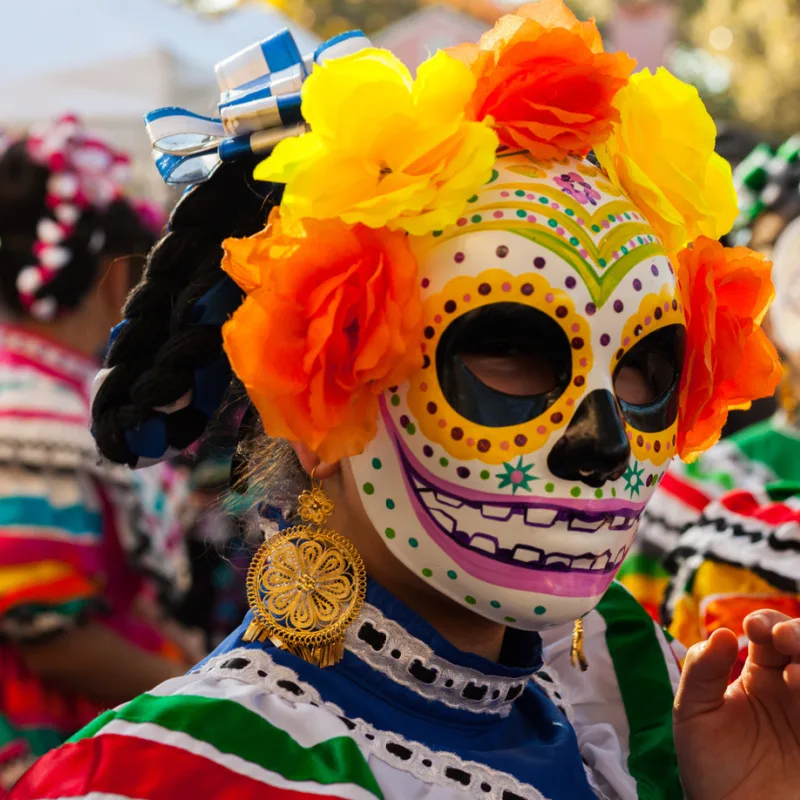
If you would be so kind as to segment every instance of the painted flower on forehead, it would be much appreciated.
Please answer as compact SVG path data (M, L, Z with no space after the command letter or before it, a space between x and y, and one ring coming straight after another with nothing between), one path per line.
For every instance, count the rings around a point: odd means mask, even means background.
M502 144L525 149L538 158L559 158L571 154L584 156L593 147L607 139L619 114L612 104L615 95L626 83L636 63L624 53L604 53L601 37L594 22L579 22L561 0L542 0L521 7L516 13L502 17L493 30L483 36L478 45L463 45L450 51L471 67L478 83L468 110L475 119L492 118Z
M705 237L699 237L692 246L679 252L677 277L685 308L686 324L686 353L681 388L677 451L682 460L691 461L719 440L730 409L748 406L753 400L771 395L781 379L782 369L777 352L760 326L775 293L770 276L771 263L762 256L746 248L727 248Z
M716 128L696 89L676 78L663 68L653 74L646 70L633 76L628 86L620 91L615 102L622 118L610 139L594 151L613 182L627 193L646 217L670 252L674 253L701 234L715 240L729 232L737 216L737 197L729 164L715 152Z
M287 233L276 210L265 230L249 238L225 240L223 268L247 295L243 303L223 329L224 346L234 371L245 385L269 435L304 442L325 460L331 462L360 453L376 433L379 395L390 386L402 383L422 366L422 312L416 262L404 233L370 229L363 225L349 226L340 220L301 220Z
M326 219L338 217L349 224L361 223L372 228L386 227L420 236L453 223L462 212L469 198L490 178L498 142L495 134L487 125L466 119L465 108L476 84L471 73L462 63L440 52L421 65L414 81L406 67L388 51L371 48L317 66L303 86L302 112L312 131L281 142L256 171L256 179L286 183L281 209L287 223L303 218Z

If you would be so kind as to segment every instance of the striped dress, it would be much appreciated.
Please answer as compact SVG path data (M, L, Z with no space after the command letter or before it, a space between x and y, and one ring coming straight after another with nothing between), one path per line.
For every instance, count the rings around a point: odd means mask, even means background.
M89 429L89 387L97 366L94 361L12 326L0 326L0 788L9 786L37 756L58 745L99 712L84 698L64 695L47 686L23 666L19 646L55 636L92 617L146 649L176 658L179 653L154 627L135 618L131 608L144 594L179 584L186 569L181 559L180 529L175 523L181 491L173 476L163 471L133 476L126 470L100 467Z
M689 646L706 639L720 627L730 628L739 638L739 654L731 680L737 679L746 660L749 642L744 633L744 619L749 613L766 608L774 609L791 617L800 617L800 493L785 496L785 492L774 489L736 490L714 500L705 507L700 517L679 536L676 544L667 555L665 565L671 574L662 611L664 622L682 643Z
M269 646L241 641L248 620L206 661L185 677L174 679L100 717L64 745L35 764L12 793L12 800L74 799L89 800L257 800L457 800L470 797L491 800L671 800L683 797L672 738L671 708L679 667L665 636L624 588L616 584L585 622L589 672L581 673L569 666L569 630L556 630L547 635L544 650L539 635L508 631L499 664L457 650L387 591L370 581L365 608L348 633L344 660L323 671Z
M645 510L634 545L618 576L655 618L661 620L661 610L670 575L664 565L664 559L677 545L681 532L699 519L706 507L729 492L738 489L760 492L769 486L780 494L793 493L800 485L800 429L790 423L783 412L779 412L770 419L747 428L718 444L692 464L673 463Z

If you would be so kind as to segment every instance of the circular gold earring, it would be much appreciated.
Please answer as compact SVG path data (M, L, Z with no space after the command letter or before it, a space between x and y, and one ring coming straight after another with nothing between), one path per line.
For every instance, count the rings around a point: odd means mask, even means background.
M247 579L248 602L254 616L243 638L246 642L270 639L274 644L317 666L326 667L336 664L344 656L344 638L347 629L360 614L366 596L366 569L360 553L346 537L323 526L334 510L334 505L312 470L310 487L299 495L299 515L304 523L276 533L263 543L251 562Z

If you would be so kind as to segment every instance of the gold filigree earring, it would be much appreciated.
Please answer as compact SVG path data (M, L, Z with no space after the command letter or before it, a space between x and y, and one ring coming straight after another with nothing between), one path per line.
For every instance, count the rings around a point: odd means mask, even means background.
M584 638L583 621L579 618L574 623L571 651L571 663L574 668L579 668L583 672L588 669L588 662L584 650Z
M323 526L334 510L334 504L311 472L311 487L299 496L299 515L304 523L274 534L262 544L251 563L247 579L248 602L254 616L243 638L246 642L270 639L274 644L317 666L326 667L336 664L343 657L345 632L362 610L366 592L366 570L359 552L349 540L337 532Z

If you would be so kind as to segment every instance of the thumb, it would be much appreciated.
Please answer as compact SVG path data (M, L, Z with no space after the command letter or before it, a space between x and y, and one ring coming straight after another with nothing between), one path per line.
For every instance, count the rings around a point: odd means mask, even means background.
M722 706L731 671L738 653L738 640L731 630L721 629L714 632L707 641L693 646L689 651L685 660L679 688L676 696L674 714L676 723L686 721L694 717L717 709Z

